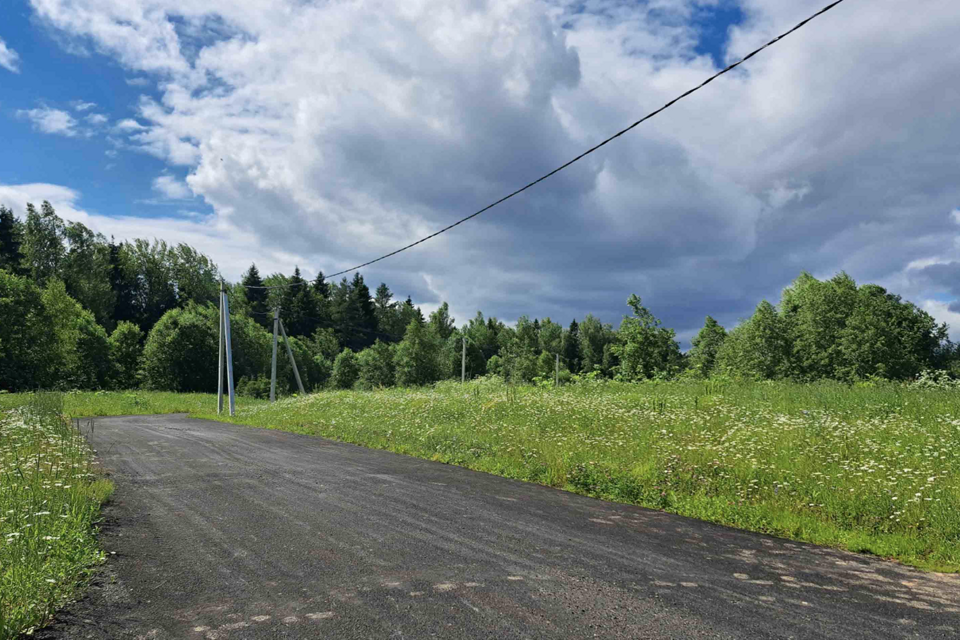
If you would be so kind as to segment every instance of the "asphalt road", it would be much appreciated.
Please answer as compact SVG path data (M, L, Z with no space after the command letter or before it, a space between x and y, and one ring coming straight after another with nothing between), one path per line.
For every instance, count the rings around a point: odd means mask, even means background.
M111 560L87 597L67 609L39 638L334 638L843 638L960 638L960 577L922 573L876 559L724 528L664 513L610 503L449 466L311 437L171 416L98 419L90 439L118 487L106 514L103 542Z

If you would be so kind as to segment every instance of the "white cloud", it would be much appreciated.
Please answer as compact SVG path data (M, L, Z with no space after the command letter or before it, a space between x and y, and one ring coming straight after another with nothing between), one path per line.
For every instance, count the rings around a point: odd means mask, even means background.
M87 111L97 106L97 104L92 102L86 102L78 100L71 103L75 110L82 112Z
M102 114L93 113L86 116L85 120L90 124L95 126L99 126L105 124L109 119L108 117Z
M185 199L193 197L187 185L174 177L169 175L162 175L153 180L153 189L169 199Z
M115 129L120 132L124 132L139 131L147 128L132 119L123 119L115 125Z
M332 272L396 248L471 212L543 173L691 87L716 70L710 57L697 54L698 28L689 18L710 3L688 0L640 3L617 0L425 0L336 3L210 1L193 5L171 0L30 0L39 17L71 38L85 39L157 89L157 99L142 99L136 117L114 127L129 143L190 172L186 183L214 209L216 223L247 234L251 253L280 251L295 261ZM511 319L522 312L568 318L593 310L614 322L633 290L679 331L690 331L708 313L730 324L805 269L824 274L845 268L859 280L910 283L907 266L956 251L958 213L946 216L960 201L954 166L960 150L960 96L948 87L960 49L960 6L953 0L927 0L922 11L905 12L900 0L874 0L869 3L845 3L731 73L550 180L452 232L365 271L367 278L429 302L446 295L456 310L483 309ZM747 22L733 29L729 53L739 56L818 9L823 0L741 0ZM923 301L923 288L907 291Z
M0 40L0 66L14 73L20 73L20 65L19 67L20 58L19 54L14 50L8 47L1 37Z
M939 323L947 323L950 328L950 337L953 342L960 342L960 313L950 310L950 303L933 300L925 300L917 304L935 318Z
M36 129L44 133L63 135L69 137L78 135L77 122L72 115L65 111L44 106L29 110L17 110L18 117L29 119Z

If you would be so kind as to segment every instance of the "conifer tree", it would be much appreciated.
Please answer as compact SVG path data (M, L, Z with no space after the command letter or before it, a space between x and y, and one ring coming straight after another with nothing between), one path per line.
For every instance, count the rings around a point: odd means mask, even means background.
M12 210L0 204L0 268L19 276L22 272L22 266L23 256L21 248L22 238L22 223L15 216Z
M579 373L581 365L580 335L579 326L575 319L571 321L568 330L563 334L562 355L567 367L571 373Z
M272 330L272 319L268 305L269 290L263 288L265 285L256 266L254 262L244 274L241 283L244 287L243 294L249 309L253 314L254 320L260 325Z

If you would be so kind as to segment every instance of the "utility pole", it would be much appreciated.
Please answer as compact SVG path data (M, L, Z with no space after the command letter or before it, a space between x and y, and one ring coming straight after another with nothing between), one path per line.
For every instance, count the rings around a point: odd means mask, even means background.
M559 387L559 361L560 357L558 352L556 355L555 376L555 387Z
M270 398L270 402L275 402L276 396L277 362L278 340L279 310L279 303L275 310L273 324L273 333L272 356L271 375Z
M224 316L223 299L224 287L222 279L221 282L220 290L219 319L219 351L218 374L218 403L217 414L220 415L223 410L223 389L224 367Z
M461 381L463 385L465 382L465 376L466 354L466 337L465 334L462 338L462 356L461 377Z
M229 416L235 416L235 391L232 361L231 332L229 305L226 289L223 282L221 282L221 301L223 312L223 325L224 329L223 334L226 359L226 368L229 399Z
M291 363L300 394L305 396L305 392L291 348L283 323L279 320L279 325L284 341L287 353Z

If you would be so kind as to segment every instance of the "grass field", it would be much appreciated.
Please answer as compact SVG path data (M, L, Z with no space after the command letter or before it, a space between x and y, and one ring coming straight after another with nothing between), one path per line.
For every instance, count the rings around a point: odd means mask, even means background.
M110 493L112 485L97 475L92 467L93 457L81 435L63 420L63 396L59 394L36 394L19 400L27 403L17 410L0 414L0 640L17 638L21 632L42 624L57 607L74 595L91 568L103 559L92 530L102 502Z
M956 390L919 390L896 384L868 386L774 383L742 384L686 383L643 384L587 383L559 388L509 387L496 380L479 380L465 386L445 382L433 388L327 392L270 403L240 399L234 423L313 434L539 483L605 499L646 506L745 529L894 558L922 568L960 572L960 392ZM167 394L68 394L66 411L73 415L111 415L160 412L189 412L198 417L215 418L216 397Z

